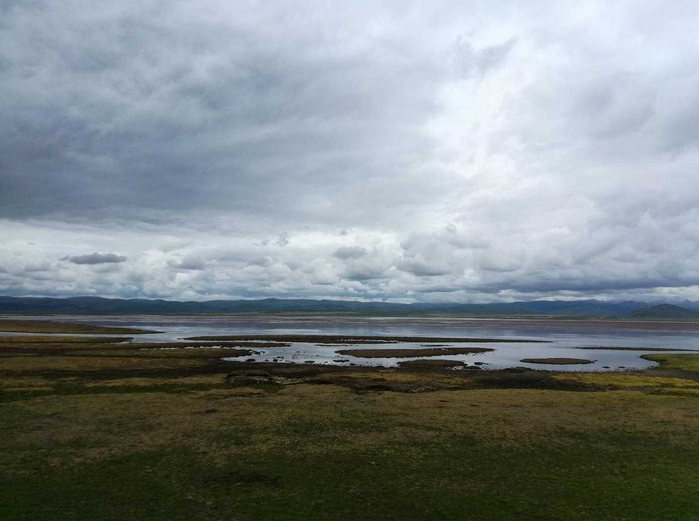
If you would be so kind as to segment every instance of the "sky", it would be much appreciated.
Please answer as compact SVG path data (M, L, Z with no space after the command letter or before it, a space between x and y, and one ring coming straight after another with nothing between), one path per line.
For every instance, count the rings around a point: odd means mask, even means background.
M169 1L5 0L0 3L0 294L18 296L96 296L190 300L279 297L378 300L401 302L495 302L542 299L699 300L699 5L694 1L465 1Z

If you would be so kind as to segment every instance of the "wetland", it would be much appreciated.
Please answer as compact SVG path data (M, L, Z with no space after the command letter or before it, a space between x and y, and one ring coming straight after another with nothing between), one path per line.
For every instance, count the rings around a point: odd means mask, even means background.
M32 317L19 331L0 335L0 463L0 518L9 520L128 519L289 519L448 519L695 520L699 506L699 353L666 351L695 348L696 332L627 328L593 334L588 326L535 324L440 324L383 322L358 332L355 319L259 317L257 329L234 318L78 317L67 320ZM652 347L642 352L620 351L624 363L638 358L644 367L597 369L596 363L574 367L520 363L521 358L557 357L561 351L588 355L616 351L575 349L584 346ZM500 352L502 366L478 359ZM363 358L364 352L384 351L382 358ZM139 328L160 333L136 334Z

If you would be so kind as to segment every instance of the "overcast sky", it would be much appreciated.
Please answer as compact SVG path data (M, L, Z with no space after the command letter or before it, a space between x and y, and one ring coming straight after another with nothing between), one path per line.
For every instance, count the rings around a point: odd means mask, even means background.
M0 295L90 295L178 299L294 297L481 302L550 298L699 299L699 5L694 1L422 1L173 1L121 0L117 2L4 0L0 4Z

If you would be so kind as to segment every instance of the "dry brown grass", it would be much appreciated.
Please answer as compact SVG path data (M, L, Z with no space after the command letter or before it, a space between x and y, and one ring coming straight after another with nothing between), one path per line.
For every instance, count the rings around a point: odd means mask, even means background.
M86 387L126 387L169 386L173 385L178 386L191 386L195 387L204 386L223 386L226 373L214 374L166 378L168 377L132 377L104 380L97 382L90 382L82 383Z

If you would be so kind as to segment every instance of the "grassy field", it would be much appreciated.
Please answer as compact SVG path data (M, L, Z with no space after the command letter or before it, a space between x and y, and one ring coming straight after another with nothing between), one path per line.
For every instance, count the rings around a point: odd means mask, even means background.
M699 509L699 355L650 355L665 365L645 372L595 374L525 371L457 371L429 366L395 369L338 368L225 363L218 348L152 350L146 343L138 351L114 342L65 341L31 338L26 342L0 337L0 520L306 520L311 519L346 520L698 520Z

